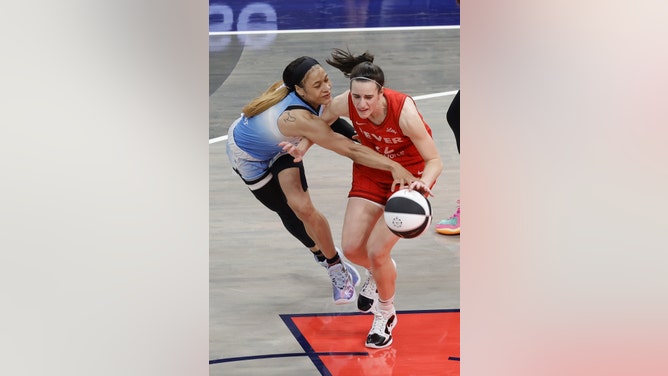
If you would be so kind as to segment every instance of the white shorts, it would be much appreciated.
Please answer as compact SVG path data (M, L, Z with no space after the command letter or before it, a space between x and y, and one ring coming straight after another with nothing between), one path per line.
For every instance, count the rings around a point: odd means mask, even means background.
M237 119L230 127L228 132L227 147L227 156L233 168L241 177L251 190L259 189L271 179L270 169L275 160L287 153L279 153L270 160L262 160L255 158L237 146L234 140L233 131L240 119Z

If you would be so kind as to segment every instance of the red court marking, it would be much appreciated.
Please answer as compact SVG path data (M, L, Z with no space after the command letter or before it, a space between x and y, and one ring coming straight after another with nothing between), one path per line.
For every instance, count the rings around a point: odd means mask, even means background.
M320 358L331 374L337 376L371 375L375 376L390 375L396 376L409 375L459 375L460 361L449 360L450 357L460 358L460 312L428 312L400 313L396 314L398 319L397 325L393 331L393 342L390 347L383 349L366 348L364 342L373 321L373 315L292 316L291 319L315 353L330 352L368 352L369 356L345 355L320 356Z

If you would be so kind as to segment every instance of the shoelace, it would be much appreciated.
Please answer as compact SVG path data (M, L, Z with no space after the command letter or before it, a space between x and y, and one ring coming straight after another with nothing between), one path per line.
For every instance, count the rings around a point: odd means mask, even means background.
M375 315L371 330L372 333L376 333L384 335L386 334L385 331L387 324L387 322L392 315L391 314L387 317L380 311L378 311Z
M366 296L373 296L376 292L377 289L375 281L372 276L370 273L362 288L361 293Z
M334 272L330 274L333 284L339 289L343 289L345 287L346 277L346 272L344 268L343 267L337 268L338 270L332 271Z

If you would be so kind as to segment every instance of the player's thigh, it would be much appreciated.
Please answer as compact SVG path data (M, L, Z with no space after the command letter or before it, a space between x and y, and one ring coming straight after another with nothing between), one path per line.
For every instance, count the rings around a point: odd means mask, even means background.
M351 249L364 246L371 233L375 224L383 213L383 206L363 198L351 197L348 201L344 218L342 233L342 245L346 248Z
M278 174L278 180L282 190L290 206L294 211L299 213L314 209L309 193L303 189L301 174L299 168L289 168L281 170Z

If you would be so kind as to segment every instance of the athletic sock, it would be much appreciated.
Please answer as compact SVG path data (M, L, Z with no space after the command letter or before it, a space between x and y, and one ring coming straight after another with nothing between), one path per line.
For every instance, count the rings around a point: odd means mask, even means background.
M337 252L335 256L332 258L331 259L327 258L327 262L330 266L340 262L340 258L338 252Z
M317 258L318 262L322 262L326 260L326 258L322 252L320 251L322 250L319 250L315 252L311 251L314 255Z
M379 303L378 308L381 310L388 312L392 310L393 306L394 295L389 300L385 301L379 298L378 301Z

